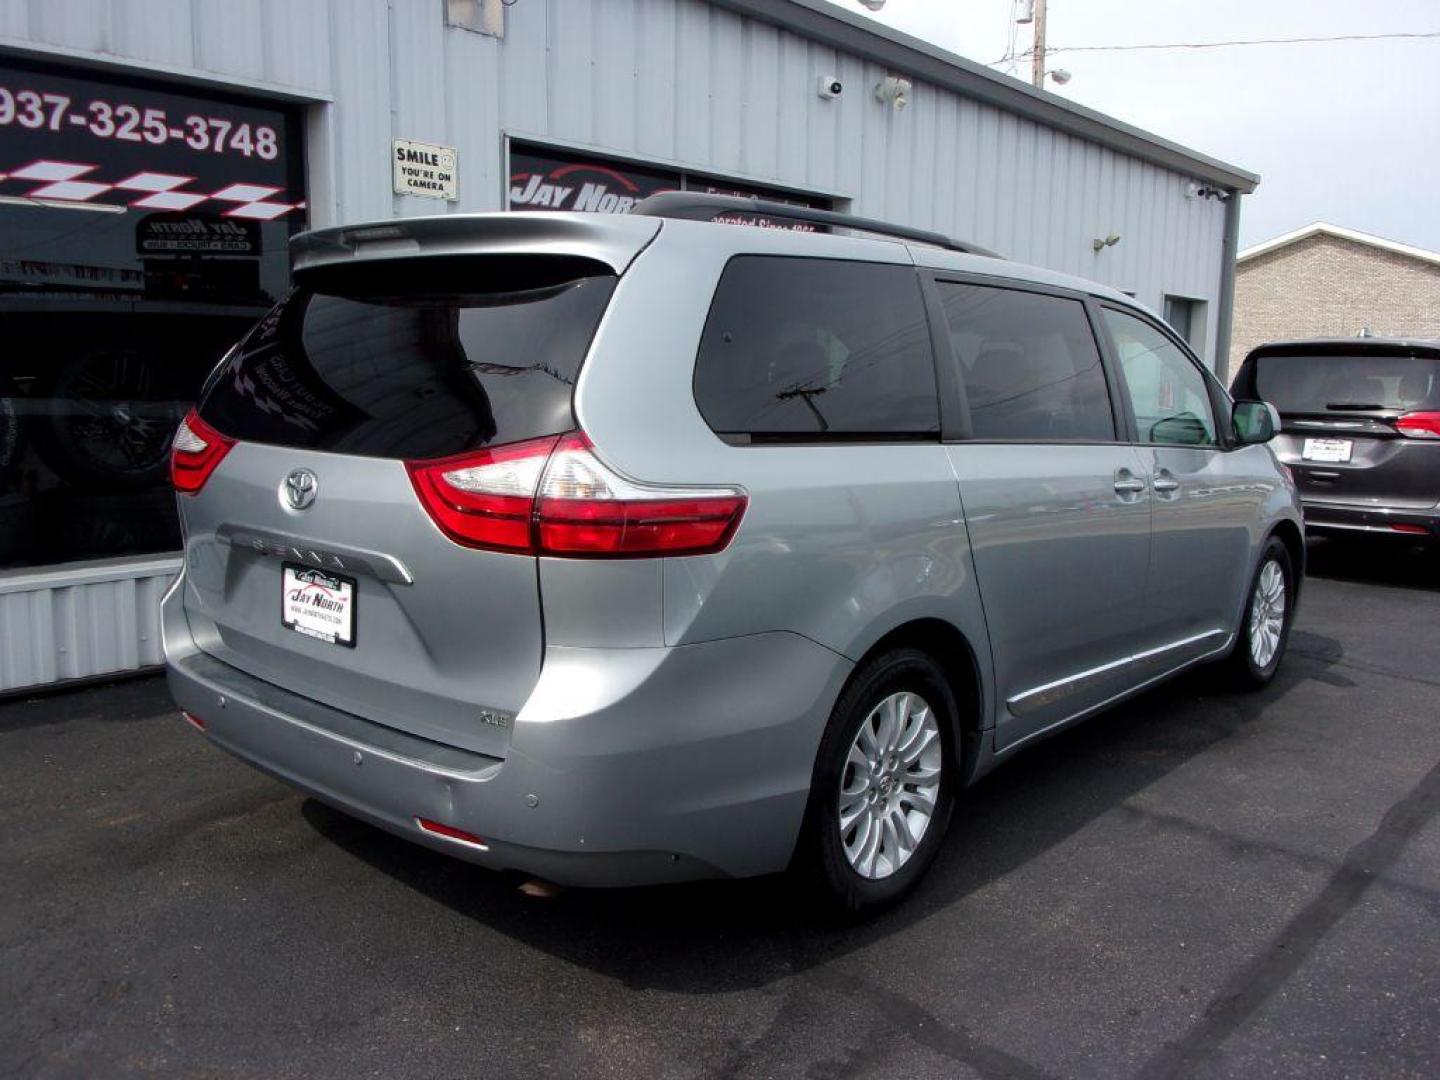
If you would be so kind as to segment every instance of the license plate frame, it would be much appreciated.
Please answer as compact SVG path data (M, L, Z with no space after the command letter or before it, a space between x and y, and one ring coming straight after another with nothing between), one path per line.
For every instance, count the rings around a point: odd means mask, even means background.
M282 566L281 613L281 627L313 640L354 649L358 634L358 581L354 578L296 563L284 562ZM337 610L325 604L304 604L299 595L311 589L318 589L326 600L343 605Z
M1302 447L1302 459L1306 461L1326 463L1350 463L1353 456L1354 443L1353 439L1322 437L1306 437Z

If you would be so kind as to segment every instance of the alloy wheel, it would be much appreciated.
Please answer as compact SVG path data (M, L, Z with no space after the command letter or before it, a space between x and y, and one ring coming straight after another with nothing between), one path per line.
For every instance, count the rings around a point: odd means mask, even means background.
M849 750L841 776L838 825L847 860L855 871L867 879L883 879L897 872L914 854L931 823L939 795L944 756L936 713L922 697L909 691L892 693L875 706L860 725Z
M1257 577L1251 608L1249 631L1249 646L1252 659L1257 668L1264 670L1274 658L1279 648L1285 617L1287 600L1284 574L1277 560L1271 559L1265 563Z

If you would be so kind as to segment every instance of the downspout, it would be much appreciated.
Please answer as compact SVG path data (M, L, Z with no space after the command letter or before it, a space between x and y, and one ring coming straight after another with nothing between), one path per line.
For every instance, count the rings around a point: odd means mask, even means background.
M1232 189L1225 203L1225 221L1214 358L1214 371L1223 383L1229 384L1228 358L1232 332L1241 193Z

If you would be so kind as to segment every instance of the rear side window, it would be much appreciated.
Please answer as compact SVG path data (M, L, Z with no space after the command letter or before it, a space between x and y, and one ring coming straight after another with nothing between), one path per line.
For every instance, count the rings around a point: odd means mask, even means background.
M965 386L974 438L1037 441L1112 441L1116 438L1113 414L1098 348L1082 301L997 287L937 282L943 308Z
M373 457L428 458L565 431L573 426L572 391L579 370L616 280L602 265L571 257L442 257L320 269L301 276L298 288L261 321L212 375L200 406L201 417L225 434L238 439Z
M908 439L939 438L939 414L933 355L919 281L914 268L881 264L767 256L742 256L731 259L722 276L702 336L694 379L695 400L704 418L717 434L773 441L837 438Z
M1254 360L1257 395L1286 414L1358 411L1396 411L1440 409L1440 359L1425 356L1387 355L1263 355Z

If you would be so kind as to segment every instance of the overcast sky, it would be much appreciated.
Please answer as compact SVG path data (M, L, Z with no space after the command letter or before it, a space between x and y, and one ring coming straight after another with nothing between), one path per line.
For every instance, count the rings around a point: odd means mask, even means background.
M1074 76L1056 93L1261 175L1261 186L1242 204L1241 247L1320 220L1440 251L1440 38L1429 39L1256 46L1201 50L1054 53L1048 64ZM1049 48L1395 32L1440 31L1440 0L1049 0ZM1013 0L890 0L876 17L890 26L987 65L1006 54ZM868 14L857 0L831 0L852 13ZM1030 49L1030 28L1021 26L1016 51ZM1029 80L1028 57L1016 66L1018 76Z

